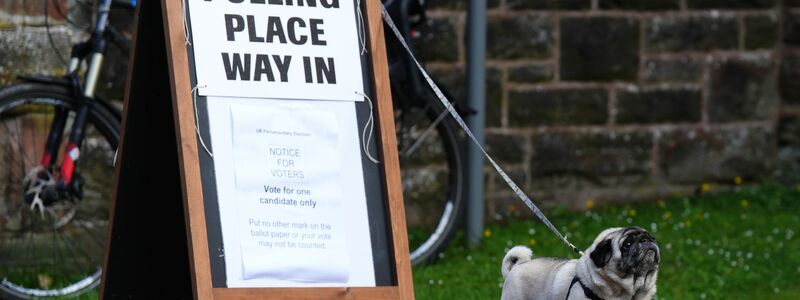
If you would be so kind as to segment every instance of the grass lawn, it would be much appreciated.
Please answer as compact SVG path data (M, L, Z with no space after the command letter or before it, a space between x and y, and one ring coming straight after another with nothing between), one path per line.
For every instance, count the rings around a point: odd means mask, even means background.
M771 184L757 187L738 187L733 191L715 193L714 189L702 196L666 199L651 203L626 206L609 206L584 212L570 212L563 209L549 209L545 211L557 227L567 234L572 242L583 248L587 247L598 233L607 227L637 225L647 229L656 236L662 252L662 260L659 274L657 299L800 299L800 235L800 186L792 188ZM459 235L451 242L451 246L435 264L413 268L416 299L499 299L503 282L500 272L500 263L507 250L514 245L526 245L532 248L535 256L577 257L538 220L511 220L488 226L481 246L475 249L463 248L463 238ZM98 293L94 291L73 299L97 299Z
M703 186L709 192L702 196L666 199L651 203L626 206L610 206L583 212L569 212L562 209L545 210L556 226L568 234L571 241L581 248L588 247L597 234L607 227L636 225L651 231L657 239L662 252L662 259L659 273L657 299L800 299L800 220L800 186L792 188L771 184L758 187L738 187L731 191L715 193L713 187ZM487 226L481 246L474 249L463 248L463 240L460 236L451 241L451 246L435 264L414 268L415 296L419 299L499 299L503 281L500 271L500 264L506 251L514 245L526 245L532 248L535 256L578 257L538 220L513 220Z

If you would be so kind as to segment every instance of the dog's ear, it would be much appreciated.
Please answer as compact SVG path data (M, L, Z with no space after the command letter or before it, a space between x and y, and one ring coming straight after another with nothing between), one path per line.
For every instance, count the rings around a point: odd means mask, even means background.
M590 257L594 263L598 268L603 268L609 261L613 253L612 245L610 239L606 239L598 244L592 252L591 251Z

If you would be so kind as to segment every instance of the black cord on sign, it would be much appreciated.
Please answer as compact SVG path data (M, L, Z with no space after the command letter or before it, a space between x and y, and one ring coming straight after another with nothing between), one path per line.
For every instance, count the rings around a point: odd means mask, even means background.
M67 63L61 52L60 52L53 39L50 31L49 20L49 13L48 8L50 4L50 2L45 2L44 8L46 32L48 37L48 40L52 48L63 65L67 66ZM56 7L59 4L55 3Z

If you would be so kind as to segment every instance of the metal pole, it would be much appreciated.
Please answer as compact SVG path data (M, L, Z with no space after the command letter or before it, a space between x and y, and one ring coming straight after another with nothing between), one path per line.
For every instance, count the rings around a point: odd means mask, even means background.
M478 112L467 119L468 126L480 143L484 144L485 104L485 65L486 43L486 10L487 4L486 0L470 0L468 15L467 31L468 35L467 48L468 106L474 109ZM473 145L469 145L466 150L467 170L466 182L467 192L466 237L469 246L477 246L480 242L483 234L484 222L484 174L483 170L484 160L483 155L478 148Z

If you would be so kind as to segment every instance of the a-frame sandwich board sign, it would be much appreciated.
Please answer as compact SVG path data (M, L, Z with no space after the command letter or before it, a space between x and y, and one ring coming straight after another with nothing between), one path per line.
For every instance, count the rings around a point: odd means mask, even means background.
M254 299L263 298L286 299L413 299L413 293L390 89L379 0L186 0L140 1L136 13L137 22L125 96L122 131L101 290L103 299Z

